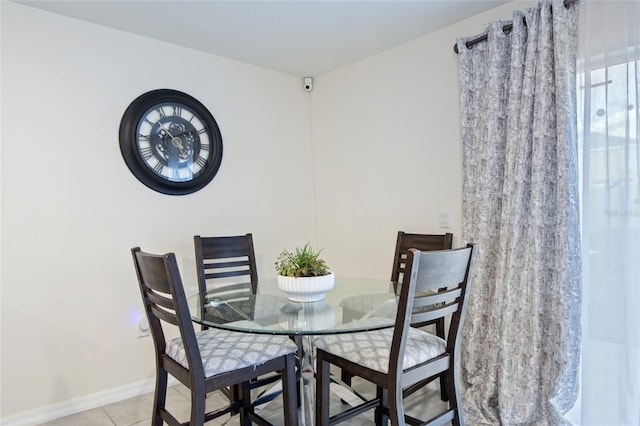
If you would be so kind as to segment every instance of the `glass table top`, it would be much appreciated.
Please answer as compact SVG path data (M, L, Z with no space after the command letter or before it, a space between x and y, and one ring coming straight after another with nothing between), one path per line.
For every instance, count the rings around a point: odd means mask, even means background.
M202 294L196 294L188 298L189 306L193 321L211 327L237 331L270 334L297 335L311 335L347 333L385 328L393 326L397 308L397 299L393 291L393 284L387 280L336 277L334 288L325 294L325 299L317 302L293 302L278 288L276 279L261 280L258 284L257 294L252 294L248 291L225 291L213 288Z

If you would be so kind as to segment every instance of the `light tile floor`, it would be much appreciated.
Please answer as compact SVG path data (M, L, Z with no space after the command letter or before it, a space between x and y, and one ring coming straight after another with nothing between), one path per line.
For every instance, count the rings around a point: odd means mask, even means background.
M46 426L150 426L150 414L153 403L153 394L149 393L126 400L79 413L42 424ZM438 391L428 389L422 392L418 392L405 400L405 409L407 413L419 418L428 419L433 413L442 408L444 403L440 400ZM170 388L167 395L167 406L181 422L188 420L190 405L190 396L187 388L181 385L177 385ZM261 414L275 425L282 425L282 401L279 397L262 409ZM373 425L373 411L362 414L342 424L356 426ZM207 397L207 406L221 406L224 402L224 396L218 392L214 392ZM238 420L225 416L207 423L207 425L227 425L234 426L239 424ZM354 387L368 397L374 390L370 384L358 382L358 378L354 378ZM336 413L342 405L338 397L332 394L331 409L332 414Z

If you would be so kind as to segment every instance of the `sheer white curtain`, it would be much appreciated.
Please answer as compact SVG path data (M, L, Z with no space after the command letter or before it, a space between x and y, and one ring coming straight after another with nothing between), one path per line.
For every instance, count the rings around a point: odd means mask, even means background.
M568 419L582 425L640 425L640 151L639 147L640 45L640 1L584 1L580 3L579 20L577 85L578 93L578 125L581 148L583 272L583 319L581 373L581 394Z

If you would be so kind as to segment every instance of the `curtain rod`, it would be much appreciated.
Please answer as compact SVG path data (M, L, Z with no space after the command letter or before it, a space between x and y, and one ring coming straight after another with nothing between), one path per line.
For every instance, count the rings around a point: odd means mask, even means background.
M487 40L488 38L488 33L486 32L477 37L466 42L467 48L471 48L474 45ZM564 6L567 8L573 4L578 2L580 0L564 0ZM506 33L510 32L513 28L513 24L508 24L503 26L502 30ZM458 48L457 41L454 45L453 49L456 54L459 54Z

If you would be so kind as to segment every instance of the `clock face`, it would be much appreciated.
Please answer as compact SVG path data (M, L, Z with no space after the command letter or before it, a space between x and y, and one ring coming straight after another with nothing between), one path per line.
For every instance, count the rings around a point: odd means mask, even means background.
M141 182L152 189L165 194L180 195L194 192L204 187L213 179L219 168L222 156L222 139L216 122L207 109L194 98L184 93L173 90L163 89L145 93L134 101L125 112L120 126L120 146L123 157L128 167Z

